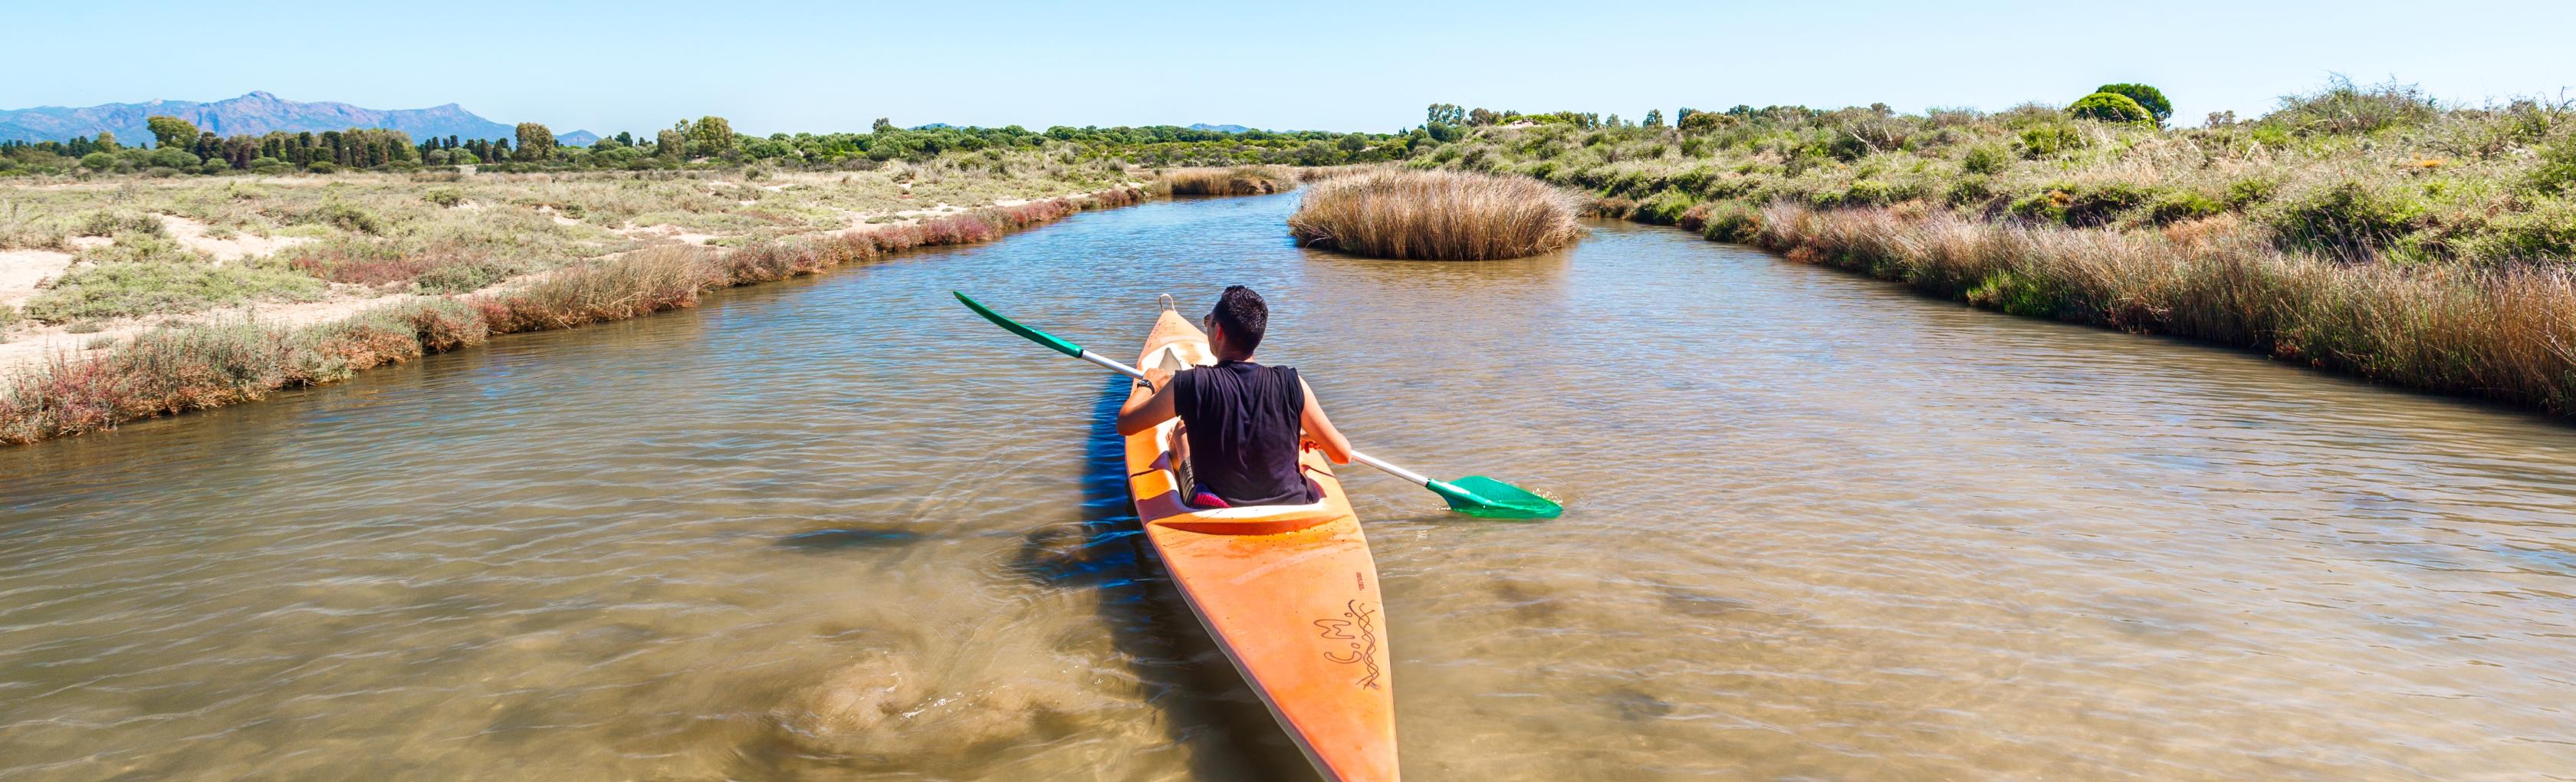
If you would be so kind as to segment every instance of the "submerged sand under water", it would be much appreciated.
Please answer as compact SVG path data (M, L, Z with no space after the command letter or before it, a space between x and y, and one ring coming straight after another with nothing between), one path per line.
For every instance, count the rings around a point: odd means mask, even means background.
M0 776L41 779L149 777L1295 779L1297 759L1142 556L1105 423L1121 385L989 328L946 298L954 287L1115 356L1133 350L1161 292L1204 301L1226 282L1261 287L1278 308L1266 358L1298 364L1360 446L1434 475L1490 474L1563 497L1567 516L1537 525L1458 520L1422 492L1373 474L1350 480L1382 569L1406 772L1419 779L1907 778L2272 779L2552 778L2576 767L2576 645L2576 431L2520 414L2381 390L2224 351L1963 309L1677 232L1606 223L1568 254L1479 265L1365 261L1297 251L1279 226L1296 196L1171 202L1081 216L998 243L719 295L697 311L499 341L277 400L0 453Z

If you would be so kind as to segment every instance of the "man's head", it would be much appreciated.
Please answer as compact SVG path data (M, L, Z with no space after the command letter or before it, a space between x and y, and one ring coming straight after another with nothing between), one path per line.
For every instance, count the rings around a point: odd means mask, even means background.
M1267 319L1266 303L1260 295L1247 287L1236 285L1227 288L1203 323L1209 333L1212 348L1220 359L1242 360L1252 356L1266 331Z

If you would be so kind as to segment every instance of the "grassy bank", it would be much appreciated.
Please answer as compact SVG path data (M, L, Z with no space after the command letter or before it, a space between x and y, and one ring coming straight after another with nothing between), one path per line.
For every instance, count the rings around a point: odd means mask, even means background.
M2563 415L2576 414L2576 298L2569 294L2576 255L2576 116L2566 105L2532 101L2481 107L2444 107L2403 86L2332 84L2247 122L2219 115L2197 129L2077 118L2056 107L2027 106L1996 114L1957 110L1903 116L1878 107L1820 111L1791 106L1692 113L1675 128L1558 123L1475 129L1409 165L1520 175L1592 193L1595 214L1687 227L1714 240L1750 242L1810 261L1900 281L1926 293L2017 314L2200 338L2412 388L2498 399Z
M1559 249L1579 235L1573 200L1555 188L1523 178L1470 173L1377 169L1324 179L1311 187L1288 222L1291 233L1302 245L1382 258L1445 260L1487 260L1523 257Z
M1064 164L1027 152L988 167L983 159L886 164L864 172L797 174L746 171L687 176L666 172L510 175L392 174L162 180L131 178L43 187L0 187L0 249L64 253L63 266L24 306L33 321L59 325L190 312L257 301L407 293L457 293L595 257L663 242L745 244L1020 199L1044 198L1117 187L1134 178L1121 164ZM238 245L241 263L202 249Z
M113 427L120 422L254 400L279 390L335 382L367 368L481 343L493 335L569 327L692 306L706 290L800 276L913 248L986 242L1014 229L1056 220L1086 209L1133 205L1145 196L1138 188L1118 188L1085 196L1048 199L863 230L753 242L737 248L657 247L565 266L517 285L475 294L407 301L322 325L294 328L245 322L152 329L115 348L87 358L56 357L38 371L18 377L0 391L0 442L21 443Z

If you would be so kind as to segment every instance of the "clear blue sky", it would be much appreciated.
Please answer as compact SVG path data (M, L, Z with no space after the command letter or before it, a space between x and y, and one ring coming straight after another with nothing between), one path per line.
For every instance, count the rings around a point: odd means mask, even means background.
M2339 72L2368 83L2397 77L2445 99L2476 102L2576 89L2576 2L2374 2L1944 3L1520 2L1028 3L906 2L894 4L609 0L575 3L233 3L27 2L7 11L0 108L229 97L260 89L294 100L339 100L373 108L416 108L452 102L499 122L540 121L559 131L657 130L684 116L723 115L741 132L864 130L879 115L901 124L1072 125L1232 123L1271 128L1391 131L1420 122L1428 102L1531 111L1574 109L1639 117L1649 108L1782 104L2002 108L2030 100L2064 103L2109 80L2161 86L2186 124L2220 108L2250 116Z

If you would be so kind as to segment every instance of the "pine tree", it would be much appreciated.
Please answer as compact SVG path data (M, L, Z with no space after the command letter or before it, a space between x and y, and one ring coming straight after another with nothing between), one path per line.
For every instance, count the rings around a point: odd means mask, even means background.
M555 144L555 140L550 130L540 123L519 123L516 127L516 134L518 142L518 159L529 161L540 161L551 157Z
M154 138L154 147L159 148L185 148L197 140L199 131L192 123L178 117L162 115L147 116L147 128Z

